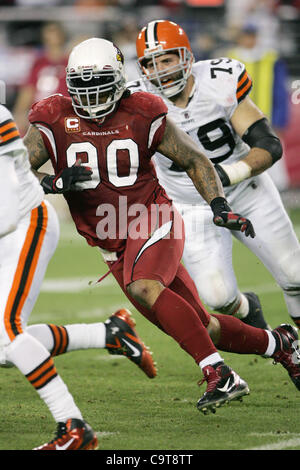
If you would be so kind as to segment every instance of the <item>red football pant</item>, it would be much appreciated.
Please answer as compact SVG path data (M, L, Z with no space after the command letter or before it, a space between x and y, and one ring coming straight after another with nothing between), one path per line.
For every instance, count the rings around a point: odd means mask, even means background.
M158 215L156 221L154 217L159 214L158 206L153 205L144 216L155 221L155 231L149 226L149 236L145 238L130 238L135 226L131 225L127 240L123 258L113 267L112 272L124 292L134 306L150 321L176 340L180 346L192 356L197 363L211 354L217 352L206 329L209 322L209 315L201 304L196 287L181 262L184 244L184 228L182 218L174 207L169 218L164 217L164 220ZM151 309L142 306L128 294L126 287L136 280L156 280L166 287L158 297ZM143 220L139 219L139 224L143 226Z

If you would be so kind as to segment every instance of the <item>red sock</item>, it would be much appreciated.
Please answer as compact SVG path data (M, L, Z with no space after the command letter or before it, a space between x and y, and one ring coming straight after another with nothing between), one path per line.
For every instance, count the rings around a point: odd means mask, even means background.
M217 348L223 351L244 354L255 354L262 355L266 352L268 345L268 335L265 330L264 330L247 325L237 318L229 315L217 314L213 314L214 317L218 319L221 329L220 339L217 345Z
M157 299L152 309L165 332L174 338L185 351L193 357L197 364L206 357L217 352L216 348L212 342L208 333L201 321L197 313L192 306L179 295L167 288L165 288Z

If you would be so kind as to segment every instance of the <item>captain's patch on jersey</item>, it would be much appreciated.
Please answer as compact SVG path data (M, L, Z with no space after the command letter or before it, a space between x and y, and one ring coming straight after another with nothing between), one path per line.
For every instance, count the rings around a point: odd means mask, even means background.
M65 120L65 130L67 133L80 132L80 122L79 118L75 117L66 117Z
M8 119L0 124L0 146L2 146L10 143L20 138L20 136L19 132L15 123L12 119Z

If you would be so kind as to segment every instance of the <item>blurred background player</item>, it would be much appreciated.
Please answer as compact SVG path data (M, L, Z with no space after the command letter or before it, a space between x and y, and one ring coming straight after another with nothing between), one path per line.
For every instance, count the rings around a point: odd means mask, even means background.
M49 202L44 200L44 193L38 181L31 171L27 152L11 114L4 106L0 105L0 180L1 192L0 229L0 282L1 288L0 311L0 365L14 364L28 380L48 407L57 425L57 434L54 440L37 449L42 450L85 450L94 449L97 445L97 437L90 427L84 420L67 387L57 372L52 357L67 351L88 348L106 348L111 354L123 354L133 361L150 377L154 377L156 372L151 355L134 330L134 322L127 310L120 310L110 317L106 322L89 325L82 324L59 327L52 325L35 325L25 328L39 293L46 269L56 247L59 236L59 226L56 214ZM90 179L90 172L83 167L74 167L69 170L69 184Z
M210 161L200 152L191 139L168 119L166 107L161 98L149 93L130 93L126 86L123 54L112 42L99 38L92 38L77 45L70 54L67 71L67 81L70 98L56 95L36 103L28 116L31 124L25 138L33 169L46 193L63 194L67 201L78 232L83 235L91 246L98 247L121 288L133 305L150 321L170 336L192 357L203 372L208 388L197 404L198 409L206 413L227 402L241 397L249 392L248 385L229 367L225 365L214 344L222 350L240 353L264 354L272 357L287 369L292 380L300 390L300 364L292 362L292 344L297 338L296 329L290 326L278 328L271 332L250 326L231 316L210 316L201 303L193 282L181 263L184 240L182 219L158 182L151 160L156 148L176 165L183 166L210 208L210 215L216 225L243 232L244 236L255 236L251 222L240 215L233 213L224 198L221 183ZM66 176L83 157L82 165L92 170L91 179L70 188ZM36 171L50 158L56 174L51 175Z
M26 81L19 89L13 112L20 132L24 134L28 127L28 122L27 115L30 108L33 103L52 94L57 93L67 94L67 90L65 82L65 69L67 64L66 37L66 31L61 23L52 21L45 24L41 27L41 47L34 62L33 62Z
M159 20L148 23L140 32L136 41L138 60L144 85L134 82L130 88L133 92L142 88L160 94L167 106L169 115L197 144L200 150L210 158L220 177L230 204L236 212L246 214L254 223L256 234L254 239L242 237L240 233L233 232L234 236L248 247L265 265L282 289L289 313L295 323L300 325L300 246L274 183L265 171L281 158L282 152L281 144L263 113L248 97L252 87L252 81L244 65L235 59L224 58L195 62L188 38L182 27L173 22ZM195 190L192 183L183 170L158 153L155 158L157 172L160 181L182 215L187 229L187 234L183 258L186 268L196 284L200 297L214 310L241 318L246 323L265 328L267 324L263 317L259 298L253 293L241 293L238 288L232 263L232 235L224 229L220 230L210 220L209 207Z

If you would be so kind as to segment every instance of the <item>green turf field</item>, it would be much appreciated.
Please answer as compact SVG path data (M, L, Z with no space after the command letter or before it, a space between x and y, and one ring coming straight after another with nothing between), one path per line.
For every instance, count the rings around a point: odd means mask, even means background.
M158 365L158 376L151 381L135 365L123 357L110 356L105 350L78 351L58 357L55 361L58 371L67 384L84 416L98 434L101 450L138 450L147 449L166 450L279 449L300 449L299 394L282 367L260 357L222 354L224 358L249 384L250 394L242 403L234 402L218 410L216 414L205 416L199 413L195 405L205 390L205 384L200 389L196 384L203 376L192 359L172 340L149 323L132 308L139 332L146 344L150 346ZM48 322L60 324L103 321L120 306L130 306L110 274L98 287L89 287L89 281L95 281L106 269L97 250L87 246L84 240L76 236L72 225L64 224L62 228L60 244L49 266L40 296L30 319L30 323ZM53 436L56 426L46 407L26 380L16 369L0 369L0 450L26 450L50 440ZM260 296L267 320L274 327L289 320L281 292L263 266L243 247L234 242L234 261L241 290L255 290ZM299 233L300 214L296 212L293 216Z

